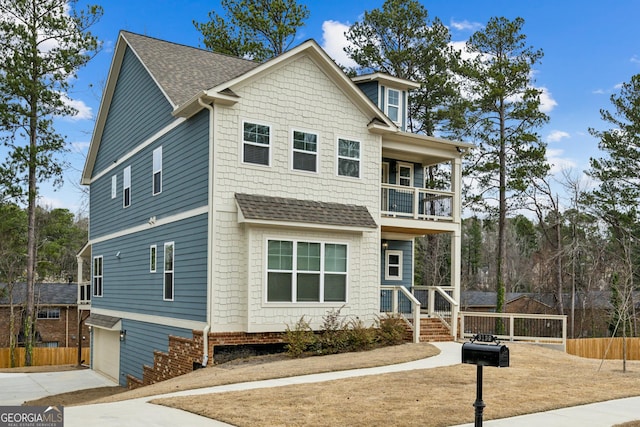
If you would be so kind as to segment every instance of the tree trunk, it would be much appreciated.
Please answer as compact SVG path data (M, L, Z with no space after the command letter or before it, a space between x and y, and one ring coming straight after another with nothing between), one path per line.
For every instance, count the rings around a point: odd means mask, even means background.
M37 111L35 95L31 100L31 113L29 135L30 133L29 156L28 183L28 208L27 212L28 218L27 252L27 271L26 310L24 323L25 349L25 366L31 366L35 332L34 330L35 308L35 286L36 264L37 253L36 248L37 244L36 239L36 213L37 191L37 178L36 174L37 162Z
M562 254L563 250L562 246L561 225L560 221L558 205L556 201L556 223L555 225L556 243L557 250L556 255L557 285L557 310L560 315L564 314L563 293L562 261Z

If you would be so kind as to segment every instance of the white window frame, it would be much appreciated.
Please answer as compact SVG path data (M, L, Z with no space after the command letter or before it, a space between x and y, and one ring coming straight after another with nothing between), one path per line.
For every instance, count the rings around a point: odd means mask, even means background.
M336 172L337 176L349 178L355 178L360 179L362 176L362 145L361 141L353 138L348 138L338 137L336 144L336 154L337 158L336 165ZM340 155L340 141L356 142L358 145L358 157L353 157L346 155ZM341 174L340 171L340 160L352 161L356 161L358 164L358 175L356 176Z
M123 171L123 208L129 207L131 204L131 166L127 166Z
M61 317L61 312L60 307L44 307L37 310L37 320L59 320Z
M149 269L150 273L155 273L157 270L157 245L150 245L149 252Z
M152 194L157 195L161 193L163 188L162 175L163 175L162 170L163 170L162 166L163 158L162 146L161 146L153 150L153 160L152 189ZM159 188L156 188L156 178L157 174L159 177Z
M164 242L163 263L163 300L168 301L173 301L175 294L175 242ZM171 267L169 270L167 267L167 247L172 246L171 257ZM167 280L168 274L170 274L171 286L171 294L168 298L167 291Z
M385 111L389 119L393 121L394 123L399 124L402 122L402 111L403 113L402 104L402 91L395 89L390 88L386 88L386 94ZM397 121L392 119L390 113L390 108L395 108L397 111ZM398 100L396 104L391 104L391 93L397 93Z
M103 285L104 271L103 256L101 255L99 256L94 256L92 266L92 286L93 290L92 293L94 297L103 297ZM99 262L100 271L96 271L96 262Z
M117 175L113 175L112 177L111 184L111 199L115 199L117 196Z
M403 280L403 250L385 250L385 280L395 281L399 281ZM398 264L390 264L390 256L398 256ZM390 272L390 267L398 267L398 275L392 275Z
M307 304L314 305L332 305L348 303L349 297L349 260L350 248L348 243L344 242L311 240L271 237L266 239L265 243L264 288L264 297L263 299L265 304L276 304L299 305ZM291 242L293 246L292 257L292 270L269 269L269 241L280 241ZM269 273L291 273L291 301L271 301L268 299ZM320 278L319 291L319 301L298 301L297 294L297 276L299 273L308 274L318 274ZM305 243L320 244L320 267L319 271L310 271L298 269L298 243ZM338 245L346 247L346 263L344 272L327 271L325 265L326 245ZM325 279L327 275L343 275L345 279L344 301L325 301Z
M271 125L262 122L251 120L242 120L240 130L240 140L242 141L240 153L240 160L242 164L263 167L271 167L272 159L272 151L273 130ZM245 124L248 124L266 127L269 133L268 136L268 144L263 144L252 141L245 140L244 135ZM267 148L268 152L268 156L267 164L245 161L245 145L249 145L262 148Z
M397 165L396 180L396 185L402 186L413 187L414 185L414 165L409 163L400 163L400 161ZM405 177L401 177L401 170L402 168L406 168L410 170L409 183L408 185L404 184L401 183L401 179L408 179Z
M291 170L298 172L307 173L311 173L315 174L319 173L320 141L320 136L318 132L302 129L296 128L290 130L291 154ZM314 135L316 138L315 145L316 143L316 148L315 152L303 149L299 149L295 148L295 143L294 136L297 131L304 134ZM296 168L295 161L295 154L297 153L315 156L315 164L313 172L309 170Z

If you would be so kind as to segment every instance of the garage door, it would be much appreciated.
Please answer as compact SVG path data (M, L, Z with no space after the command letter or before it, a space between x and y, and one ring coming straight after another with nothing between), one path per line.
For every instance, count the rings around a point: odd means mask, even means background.
M119 331L110 330L94 327L93 332L93 357L92 364L94 370L112 379L116 382L119 382L120 343L119 338Z

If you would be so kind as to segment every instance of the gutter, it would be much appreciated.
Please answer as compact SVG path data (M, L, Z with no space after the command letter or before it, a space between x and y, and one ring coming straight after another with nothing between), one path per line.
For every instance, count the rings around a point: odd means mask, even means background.
M208 173L209 177L208 196L208 228L207 251L208 255L207 264L207 300L206 325L203 329L203 350L202 367L206 367L209 357L208 333L210 332L212 320L212 299L213 275L214 247L213 240L215 232L215 221L214 192L215 185L214 163L215 159L214 146L214 107L210 104L203 102L202 97L198 97L198 104L209 111L209 169Z

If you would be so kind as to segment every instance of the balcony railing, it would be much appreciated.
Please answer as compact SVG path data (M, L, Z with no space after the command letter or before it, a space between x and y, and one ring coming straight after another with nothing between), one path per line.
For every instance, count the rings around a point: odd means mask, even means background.
M389 184L381 184L382 215L427 220L453 220L453 207L454 193L451 192L411 187Z

